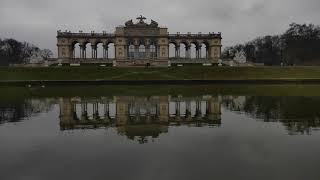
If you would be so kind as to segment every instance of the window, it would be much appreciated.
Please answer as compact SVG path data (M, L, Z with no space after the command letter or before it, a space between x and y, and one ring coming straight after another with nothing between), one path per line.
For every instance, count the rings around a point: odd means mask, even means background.
M139 48L139 58L145 58L146 50L145 45L140 45Z
M155 45L150 45L150 56L151 58L155 58L156 56L156 49Z
M129 48L129 52L128 57L130 58L134 58L135 48L135 46L134 45L130 45Z

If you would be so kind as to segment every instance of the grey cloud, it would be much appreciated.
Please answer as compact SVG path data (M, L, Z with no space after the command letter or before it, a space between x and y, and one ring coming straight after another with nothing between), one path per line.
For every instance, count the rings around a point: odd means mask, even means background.
M0 0L0 38L12 37L24 41L29 41L37 45L55 50L55 43L56 30L61 29L68 29L72 31L79 31L77 30L89 31L93 30L98 31L106 30L112 32L115 26L122 25L127 19L132 19L141 14L153 19L168 27L170 32L216 32L221 31L223 34L223 42L224 46L247 41L261 35L282 33L288 26L291 22L320 24L319 0L236 0L166 0L116 0L57 0L53 1L47 0Z

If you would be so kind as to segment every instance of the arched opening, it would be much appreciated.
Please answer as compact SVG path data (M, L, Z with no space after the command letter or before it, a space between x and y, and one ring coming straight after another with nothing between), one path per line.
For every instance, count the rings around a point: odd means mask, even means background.
M156 59L156 46L152 44L151 46L150 44L150 58L154 59L155 57Z
M171 42L169 45L169 58L176 58L177 57L176 50L177 45L175 43Z
M208 44L203 42L200 47L201 47L200 53L201 51L201 57L199 58L206 59L208 58L208 51L209 47Z
M72 57L75 58L80 58L81 56L80 43L76 42L74 42L72 48L73 46L73 53Z
M184 58L188 57L186 56L187 52L186 47L187 49L187 45L185 43L181 43L180 45L179 56L180 58Z
M169 58L177 58L178 57L177 46L178 46L176 42L174 41L173 41L169 43Z
M145 45L140 45L139 48L139 53L138 57L141 58L145 58L146 56L146 49Z
M135 46L133 44L129 45L128 49L129 47L128 52L128 58L130 59L134 59L135 50Z
M111 43L108 43L107 48L108 46L107 54L107 58L110 59L114 59L115 57L115 46L113 42L109 42Z
M96 46L97 50L97 57L95 58L99 59L103 59L104 57L104 50L103 43L102 42L98 42Z
M197 57L197 44L195 43L191 43L190 50L190 55L191 59L196 59Z
M84 53L84 57L85 59L89 59L93 58L93 51L92 46L90 42L86 42L88 43L84 43L84 48L85 46Z

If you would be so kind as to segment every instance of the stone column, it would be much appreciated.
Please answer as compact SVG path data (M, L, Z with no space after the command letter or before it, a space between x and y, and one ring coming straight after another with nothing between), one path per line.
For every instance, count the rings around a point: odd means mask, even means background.
M186 116L187 118L191 117L191 102L190 101L186 101Z
M191 46L186 46L186 51L185 58L190 59L191 57L191 53L190 49L191 51Z
M95 45L91 45L91 50L92 48L91 52L92 50L91 58L94 59L95 59Z
M86 45L81 45L80 48L81 48L80 52L81 54L80 58L82 59L86 59Z
M84 50L84 46L82 45L80 45L80 59L83 59L84 51L83 53Z
M60 98L59 100L60 116L59 115L61 128L62 129L66 128L67 129L73 125L74 123L75 125L75 120L73 114L74 116L74 109L71 100L67 98Z
M83 102L81 104L81 120L87 120L88 115L87 110L87 103Z
M103 59L106 59L106 52L107 46L105 45L103 45Z
M135 45L134 58L134 59L138 59L139 57L139 45Z
M130 48L130 45L128 44L126 49L127 59L131 59L130 55L130 51L129 53L130 49L129 51Z
M106 50L105 48L106 52L106 59L109 59L109 49L107 44L106 46Z
M176 110L176 116L180 116L181 115L180 110L181 105L180 107L180 101L177 101L175 105L177 106L175 106Z
M201 101L196 101L196 116L201 116Z
M218 99L219 98L213 98L208 101L208 106L207 115L209 120L221 120L221 105Z
M108 121L110 117L109 112L109 104L107 101L104 105L104 113L105 119L108 119Z
M75 47L74 46L72 47L71 45L72 55L72 59L75 59L76 56L75 51Z
M175 56L176 58L180 57L180 46L176 46L175 49Z
M201 59L202 57L202 47L203 46L199 45L198 50L198 59Z
M157 51L156 56L156 58L157 60L160 56L160 46L158 45L156 49L156 53Z
M208 46L204 47L206 48L206 59L210 58L209 57L209 50Z
M160 97L160 101L158 105L157 111L159 115L160 124L161 123L168 123L169 121L169 101L168 97Z

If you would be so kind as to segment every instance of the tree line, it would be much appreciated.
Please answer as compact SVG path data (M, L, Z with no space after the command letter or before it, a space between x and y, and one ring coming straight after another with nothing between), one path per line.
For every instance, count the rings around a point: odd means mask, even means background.
M257 119L262 120L265 122L281 122L286 128L291 135L304 134L310 134L315 129L319 129L320 125L320 120L319 122L320 114L316 105L320 103L320 97L294 97L286 96L288 97L276 96L246 96L240 106L239 101L235 102L232 98L227 99L223 99L222 105L231 110L234 111L244 112L249 115Z
M266 65L303 65L320 64L320 27L313 24L300 24L292 23L287 30L283 34L274 36L268 35L263 37L259 37L255 39L244 44L240 44L232 46L225 48L221 56L226 59L233 59L237 52L242 52L246 55L247 61L257 63L263 63Z
M27 42L20 42L14 39L3 39L5 40L0 39L0 65L5 66L12 64L22 64L29 63L33 61L39 61L47 59L53 55L52 51L48 49L41 49L38 47L34 45Z

